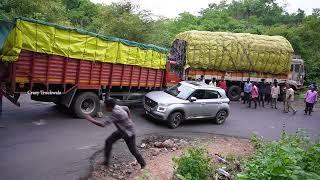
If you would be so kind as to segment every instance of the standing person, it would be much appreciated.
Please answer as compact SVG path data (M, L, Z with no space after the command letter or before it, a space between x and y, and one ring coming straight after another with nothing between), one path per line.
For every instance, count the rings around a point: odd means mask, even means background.
M297 111L298 110L295 110L292 106L293 101L294 103L294 91L290 86L289 84L286 84L286 96L285 107L285 111L283 112L288 113L290 109L293 111L293 115L295 115Z
M305 109L305 115L307 115L307 112L311 117L311 113L315 104L316 104L318 96L317 98L317 92L315 87L311 88L313 89L307 91L304 98L305 98L305 104L306 102Z
M208 84L211 86L216 87L216 78L212 78L212 81Z
M136 140L135 135L134 124L131 118L131 114L129 108L125 106L120 106L116 105L115 100L111 99L107 99L105 102L105 106L107 111L112 113L109 117L105 117L104 121L102 122L96 120L87 114L86 118L87 120L98 126L103 127L104 127L109 124L113 123L117 128L118 129L114 132L106 139L105 144L105 150L104 154L105 158L103 164L107 166L109 165L109 160L112 148L112 144L118 140L120 139L124 139L132 155L134 155L138 162L141 166L143 169L146 165L146 163L141 155L138 151L136 147Z
M266 92L266 88L265 79L261 79L261 82L260 82L258 87L259 91L259 107L261 102L262 102L262 107L264 107Z
M204 75L201 75L200 79L199 80L200 82L205 83L205 80Z
M266 85L265 101L268 103L266 104L269 105L271 98L271 85L268 81L266 84Z
M278 86L278 82L276 81L274 81L274 84L271 89L271 99L272 97L271 104L271 108L273 108L277 109L277 102L280 92L280 87Z
M243 104L248 103L249 103L251 96L252 87L252 83L250 82L250 78L248 78L244 85L244 97Z
M225 90L226 93L227 90L227 86L226 82L224 78L224 76L222 76L220 81L218 83L218 87L219 87Z
M249 109L251 106L251 102L254 101L255 107L254 106L255 110L257 107L257 103L259 95L259 90L257 86L257 84L255 81L253 84L251 95L252 99L253 100L249 101Z

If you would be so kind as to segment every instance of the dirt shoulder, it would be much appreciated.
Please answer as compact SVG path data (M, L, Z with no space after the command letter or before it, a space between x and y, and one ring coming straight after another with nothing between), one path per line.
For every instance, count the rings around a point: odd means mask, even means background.
M233 156L234 157L247 157L254 153L254 149L250 142L246 139L216 135L209 135L211 136L200 137L200 138L160 136L149 136L144 138L139 146L139 150L143 155L147 163L147 168L141 172L140 167L130 154L129 152L124 152L121 156L119 151L113 151L114 153L111 165L108 170L105 166L100 166L98 162L102 160L102 154L96 158L93 162L94 169L89 179L94 180L103 179L107 180L120 179L138 179L146 176L151 178L149 179L169 180L173 178L174 168L173 158L181 155L188 148L192 146L200 146L208 150L209 155L215 158L216 154L218 154L223 157ZM123 147L123 143L120 142L115 145L117 149Z

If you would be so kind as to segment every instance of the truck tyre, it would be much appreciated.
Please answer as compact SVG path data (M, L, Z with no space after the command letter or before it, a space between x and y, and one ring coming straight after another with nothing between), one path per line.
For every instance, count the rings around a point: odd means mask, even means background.
M75 98L73 104L73 110L76 116L80 118L85 118L85 115L95 116L98 111L100 108L100 103L98 95L92 92L85 92L78 94Z
M241 88L239 86L235 85L231 86L228 90L228 94L227 94L229 99L232 101L239 101L239 100L241 97Z
M217 124L223 124L228 116L228 112L225 110L220 110L216 115L215 120L214 118L214 123Z
M178 127L180 125L184 118L182 113L178 112L174 112L171 114L170 115L168 119L168 127L172 129L174 129Z

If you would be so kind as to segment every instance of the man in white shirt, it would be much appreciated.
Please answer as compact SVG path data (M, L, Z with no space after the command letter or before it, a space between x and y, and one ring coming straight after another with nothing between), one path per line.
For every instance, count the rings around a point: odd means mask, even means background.
M211 86L216 87L216 78L212 78L212 81L208 84Z
M275 81L274 84L271 89L271 99L272 97L271 103L271 107L277 109L277 100L280 93L280 87L278 85L277 81Z
M286 84L287 91L286 92L285 110L285 111L283 112L288 113L290 109L293 111L293 115L295 115L297 111L298 110L295 110L292 106L293 101L294 103L294 91L290 86L289 84Z

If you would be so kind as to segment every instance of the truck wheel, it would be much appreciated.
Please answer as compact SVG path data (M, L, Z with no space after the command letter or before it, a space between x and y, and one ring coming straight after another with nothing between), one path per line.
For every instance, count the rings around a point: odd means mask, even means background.
M174 129L178 127L180 125L184 118L182 113L178 112L175 112L171 114L170 115L168 119L168 127L172 129Z
M239 101L239 100L241 97L241 88L239 86L235 85L231 86L228 90L228 94L227 94L229 99L232 101Z
M73 110L76 116L80 118L84 118L85 116L86 115L95 116L100 107L100 102L98 97L97 94L96 94L92 92L84 92L77 95L74 100L73 106Z
M225 110L220 110L216 115L215 119L213 120L215 120L214 123L217 124L223 124L228 116L228 112Z

